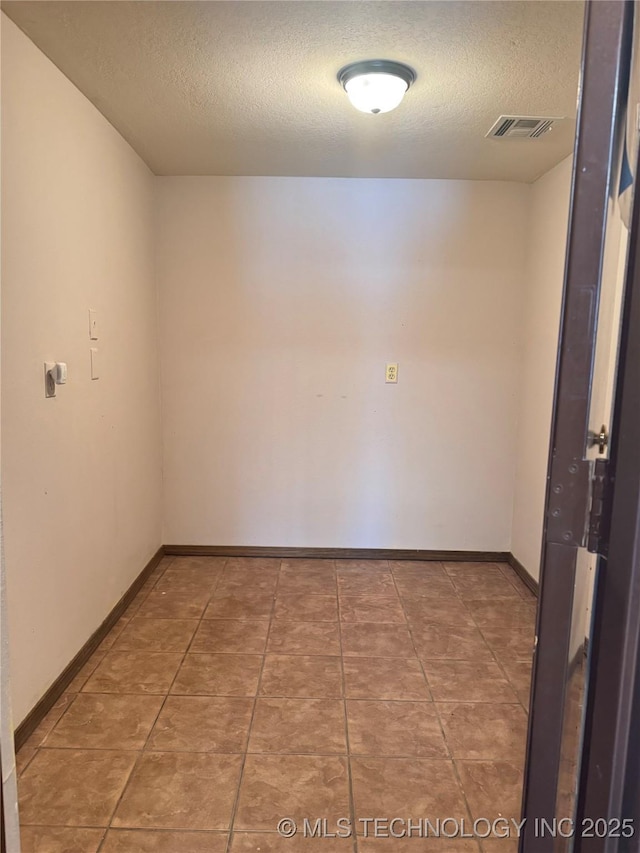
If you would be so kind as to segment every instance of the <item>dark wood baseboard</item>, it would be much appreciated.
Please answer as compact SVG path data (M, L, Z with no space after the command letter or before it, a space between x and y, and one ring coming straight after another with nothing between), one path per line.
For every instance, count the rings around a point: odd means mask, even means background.
M161 546L133 582L99 627L93 634L16 729L14 735L15 749L19 749L34 731L99 645L122 615L165 554L164 548Z
M512 553L509 553L507 560L509 564L526 586L530 589L533 594L537 597L539 593L539 584L529 573L525 568Z
M485 551L471 551L403 549L337 548L303 547L237 546L207 546L170 544L164 546L165 554L170 556L237 557L342 559L375 559L429 561L474 562L507 562L533 594L538 597L539 584L511 552Z
M397 560L475 562L509 562L510 553L506 552L434 550L351 548L290 547L222 546L164 545L165 554L173 556L218 556L241 557L288 558L342 559L382 559Z

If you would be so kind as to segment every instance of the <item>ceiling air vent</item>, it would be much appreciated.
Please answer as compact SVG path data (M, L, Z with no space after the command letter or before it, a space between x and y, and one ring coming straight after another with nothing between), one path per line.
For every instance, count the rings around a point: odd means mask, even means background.
M561 117L517 116L501 115L486 135L487 138L520 138L535 139L542 136L552 129L554 123L560 121Z

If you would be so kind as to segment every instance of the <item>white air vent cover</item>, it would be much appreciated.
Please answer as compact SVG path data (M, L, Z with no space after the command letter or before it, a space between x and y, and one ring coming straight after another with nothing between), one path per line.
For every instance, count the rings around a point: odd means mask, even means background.
M521 138L534 139L542 136L552 129L554 123L561 121L562 117L517 116L501 115L486 135L487 138Z

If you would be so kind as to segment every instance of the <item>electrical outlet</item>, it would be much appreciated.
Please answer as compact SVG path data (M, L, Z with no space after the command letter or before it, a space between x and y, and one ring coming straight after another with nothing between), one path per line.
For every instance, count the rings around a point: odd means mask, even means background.
M386 365L385 384L393 384L397 383L398 371L398 363L389 363Z

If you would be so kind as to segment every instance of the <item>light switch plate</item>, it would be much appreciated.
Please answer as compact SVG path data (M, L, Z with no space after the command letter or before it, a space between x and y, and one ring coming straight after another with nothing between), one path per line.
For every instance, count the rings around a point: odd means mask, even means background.
M93 347L90 348L91 364L91 379L94 380L99 379L99 352L97 348Z

